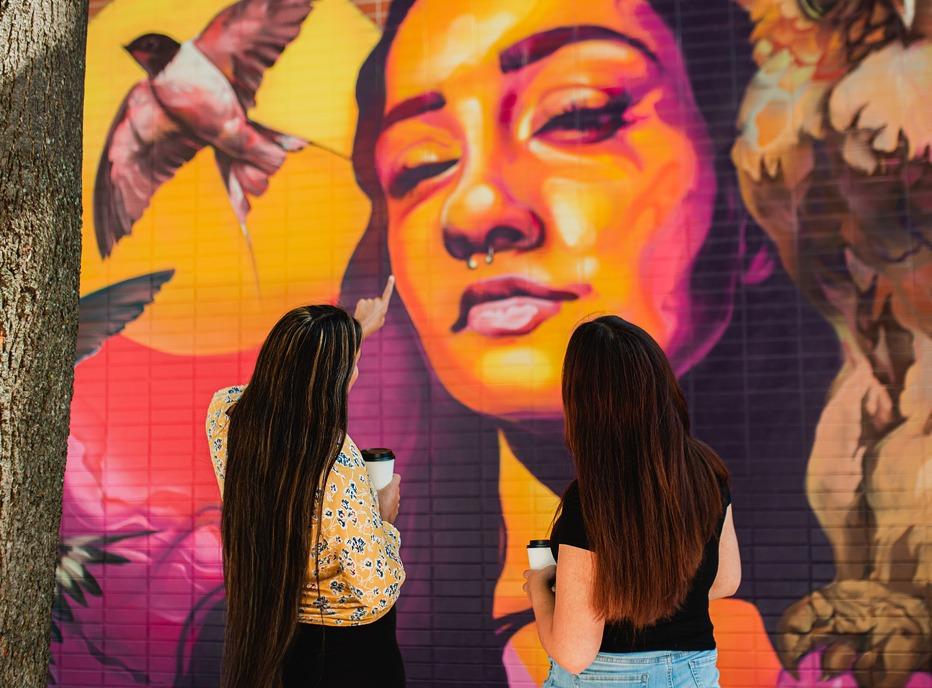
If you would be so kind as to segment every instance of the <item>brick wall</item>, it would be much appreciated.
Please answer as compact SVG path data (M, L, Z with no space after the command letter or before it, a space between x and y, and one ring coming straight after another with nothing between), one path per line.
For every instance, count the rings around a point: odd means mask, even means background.
M772 686L928 686L930 632L928 475L932 309L928 301L929 126L917 94L932 90L927 16L920 12L909 27L893 3L850 3L819 17L821 3L658 0L621 22L593 0L548 23L604 24L644 37L664 70L655 72L636 47L599 43L548 55L512 81L503 81L498 42L476 61L491 69L443 93L450 102L470 95L477 121L451 106L432 125L427 142L413 136L404 164L457 157L450 169L415 180L422 187L387 196L394 230L369 221L370 205L351 169L357 71L376 40L390 3L322 0L259 89L255 121L324 145L289 153L265 193L252 199L245 242L210 151L202 151L165 183L108 258L100 257L94 223L98 163L123 97L143 75L119 47L146 30L194 36L224 0L158 3L92 0L85 127L85 225L82 293L134 306L102 315L117 334L77 367L62 532L65 546L51 672L58 686L209 686L218 682L224 608L218 522L219 498L203 432L205 408L215 389L248 380L262 338L283 311L305 302L354 300L378 293L391 269L399 276L399 292L382 333L367 344L351 405L351 432L359 445L395 448L404 482L401 526L408 577L399 607L399 630L411 687L538 686L547 669L520 587L526 540L544 535L573 469L553 417L564 337L587 312L616 311L647 326L672 357L689 403L693 432L720 452L731 470L735 520L743 559L743 582L736 599L712 604L725 688ZM567 303L538 329L504 338L451 334L462 291L475 280L502 274L578 276L592 269L592 299ZM432 61L492 40L484 3L449 1L434 6L398 80L434 73ZM521 93L512 105L537 124L529 146L506 123L507 103L493 87ZM484 242L501 226L514 229L472 270L455 246L487 255ZM634 95L625 123L600 109L618 88ZM507 198L481 218L457 198ZM472 196L460 158L487 172ZM520 250L507 242L538 227L542 243ZM521 17L529 26L560 5L543 2ZM496 145L476 146L478 120ZM509 20L510 0L500 0L495 21Z

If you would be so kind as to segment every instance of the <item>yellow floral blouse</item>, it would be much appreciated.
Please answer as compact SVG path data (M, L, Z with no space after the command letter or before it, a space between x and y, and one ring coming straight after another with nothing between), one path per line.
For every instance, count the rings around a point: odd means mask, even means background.
M298 612L299 622L330 626L371 624L389 611L397 599L406 575L399 555L400 535L395 527L380 517L377 494L370 480L360 452L348 435L345 442L325 482L322 532L317 552L311 552L307 577ZM236 386L216 391L208 408L206 428L211 458L222 496L224 484L227 449L228 410L240 397L244 387ZM315 557L319 558L320 595L314 573ZM312 521L312 544L316 538L316 511Z

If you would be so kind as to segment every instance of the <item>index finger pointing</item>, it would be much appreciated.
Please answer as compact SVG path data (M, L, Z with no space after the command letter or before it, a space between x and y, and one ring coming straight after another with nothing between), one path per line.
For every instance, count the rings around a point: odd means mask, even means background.
M394 275L390 275L388 279L384 290L382 296L383 305L387 305L392 296L395 284L395 279Z

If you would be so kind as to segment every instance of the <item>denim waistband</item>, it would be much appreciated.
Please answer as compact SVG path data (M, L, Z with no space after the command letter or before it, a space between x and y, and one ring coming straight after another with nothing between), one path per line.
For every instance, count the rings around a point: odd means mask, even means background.
M600 664L609 664L615 666L641 666L666 663L678 663L695 659L699 657L713 659L718 653L714 650L693 650L691 651L658 651L623 653L599 653L594 661L593 666Z

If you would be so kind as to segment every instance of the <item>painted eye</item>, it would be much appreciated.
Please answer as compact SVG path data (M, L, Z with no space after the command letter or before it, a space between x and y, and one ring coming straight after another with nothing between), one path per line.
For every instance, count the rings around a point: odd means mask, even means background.
M548 138L558 142L569 143L596 143L606 140L631 123L626 116L631 103L630 97L625 93L600 107L586 107L573 103L561 113L551 118L535 132L535 136Z
M808 18L815 20L821 19L827 15L837 5L839 0L798 0L799 7Z
M394 176L387 189L389 196L398 199L403 197L413 190L422 182L441 174L455 165L459 160L452 159L408 167L404 167Z

